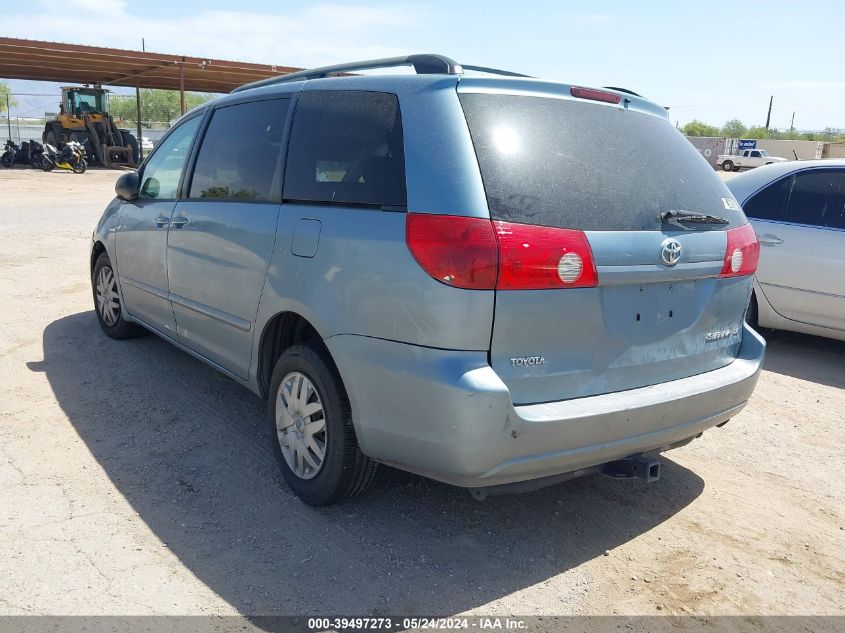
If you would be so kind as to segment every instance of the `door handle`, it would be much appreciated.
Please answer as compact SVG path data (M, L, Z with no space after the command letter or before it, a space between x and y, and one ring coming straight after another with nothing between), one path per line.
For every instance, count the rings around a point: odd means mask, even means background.
M175 218L170 221L171 226L175 228L181 228L187 224L189 220L183 216L181 217Z
M763 234L758 238L760 243L766 245L770 246L783 244L783 240L772 234Z
M156 218L155 218L154 222L158 228L162 228L170 223L170 219L168 217L160 216Z

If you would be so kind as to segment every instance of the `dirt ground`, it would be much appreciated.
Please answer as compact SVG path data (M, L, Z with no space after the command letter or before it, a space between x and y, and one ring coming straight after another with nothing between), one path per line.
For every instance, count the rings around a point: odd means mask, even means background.
M474 501L465 491L400 473L384 472L376 486L354 503L331 509L306 508L284 487L270 453L261 400L153 335L119 343L101 334L92 309L88 264L91 231L111 194L118 173L92 170L82 176L21 170L0 171L0 614L387 614L391 613L578 614L808 614L845 616L845 344L806 336L770 332L765 370L749 406L729 424L666 456L661 480L654 484L590 477L529 494Z

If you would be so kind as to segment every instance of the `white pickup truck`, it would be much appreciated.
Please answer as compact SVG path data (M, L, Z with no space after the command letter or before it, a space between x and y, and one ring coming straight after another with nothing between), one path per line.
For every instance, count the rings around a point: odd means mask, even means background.
M747 150L742 150L738 155L719 155L716 162L717 166L721 167L724 171L737 171L761 166L767 164L781 162L787 162L787 159L779 157L769 156L766 150L752 149Z

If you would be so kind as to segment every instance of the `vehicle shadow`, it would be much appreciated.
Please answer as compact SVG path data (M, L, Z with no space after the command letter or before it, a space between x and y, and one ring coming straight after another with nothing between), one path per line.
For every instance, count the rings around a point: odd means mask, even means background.
M767 344L767 348L763 369L773 372L816 383L839 388L845 388L845 342L809 335L783 331L761 330Z
M45 372L60 405L109 478L142 519L193 574L243 614L451 614L472 609L555 576L651 530L692 502L703 491L704 483L695 473L665 459L662 479L654 484L589 477L528 494L494 497L479 503L463 490L387 469L380 483L357 500L339 507L314 509L301 504L283 484L270 451L263 402L238 385L155 336L119 342L100 333L93 311L58 319L44 330L44 362L30 363L30 370Z

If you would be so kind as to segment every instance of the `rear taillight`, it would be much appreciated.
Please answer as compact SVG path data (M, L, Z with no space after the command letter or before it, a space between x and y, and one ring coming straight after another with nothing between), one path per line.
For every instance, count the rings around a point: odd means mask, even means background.
M760 243L750 223L727 231L727 246L723 266L720 277L728 277L750 275L755 273L759 261Z
M456 216L407 213L406 240L409 250L422 268L435 279L449 285L460 288L483 290L493 290L496 285L498 253L496 238L489 219Z
M499 272L497 288L503 290L517 290L586 287L593 287L599 283L591 248L585 234L581 231L540 226L494 221L493 225L499 242Z
M422 268L434 279L458 288L482 290L531 290L560 288L593 287L598 285L598 277L591 249L585 234L581 231L457 216L408 213L406 223L406 239L409 250Z

